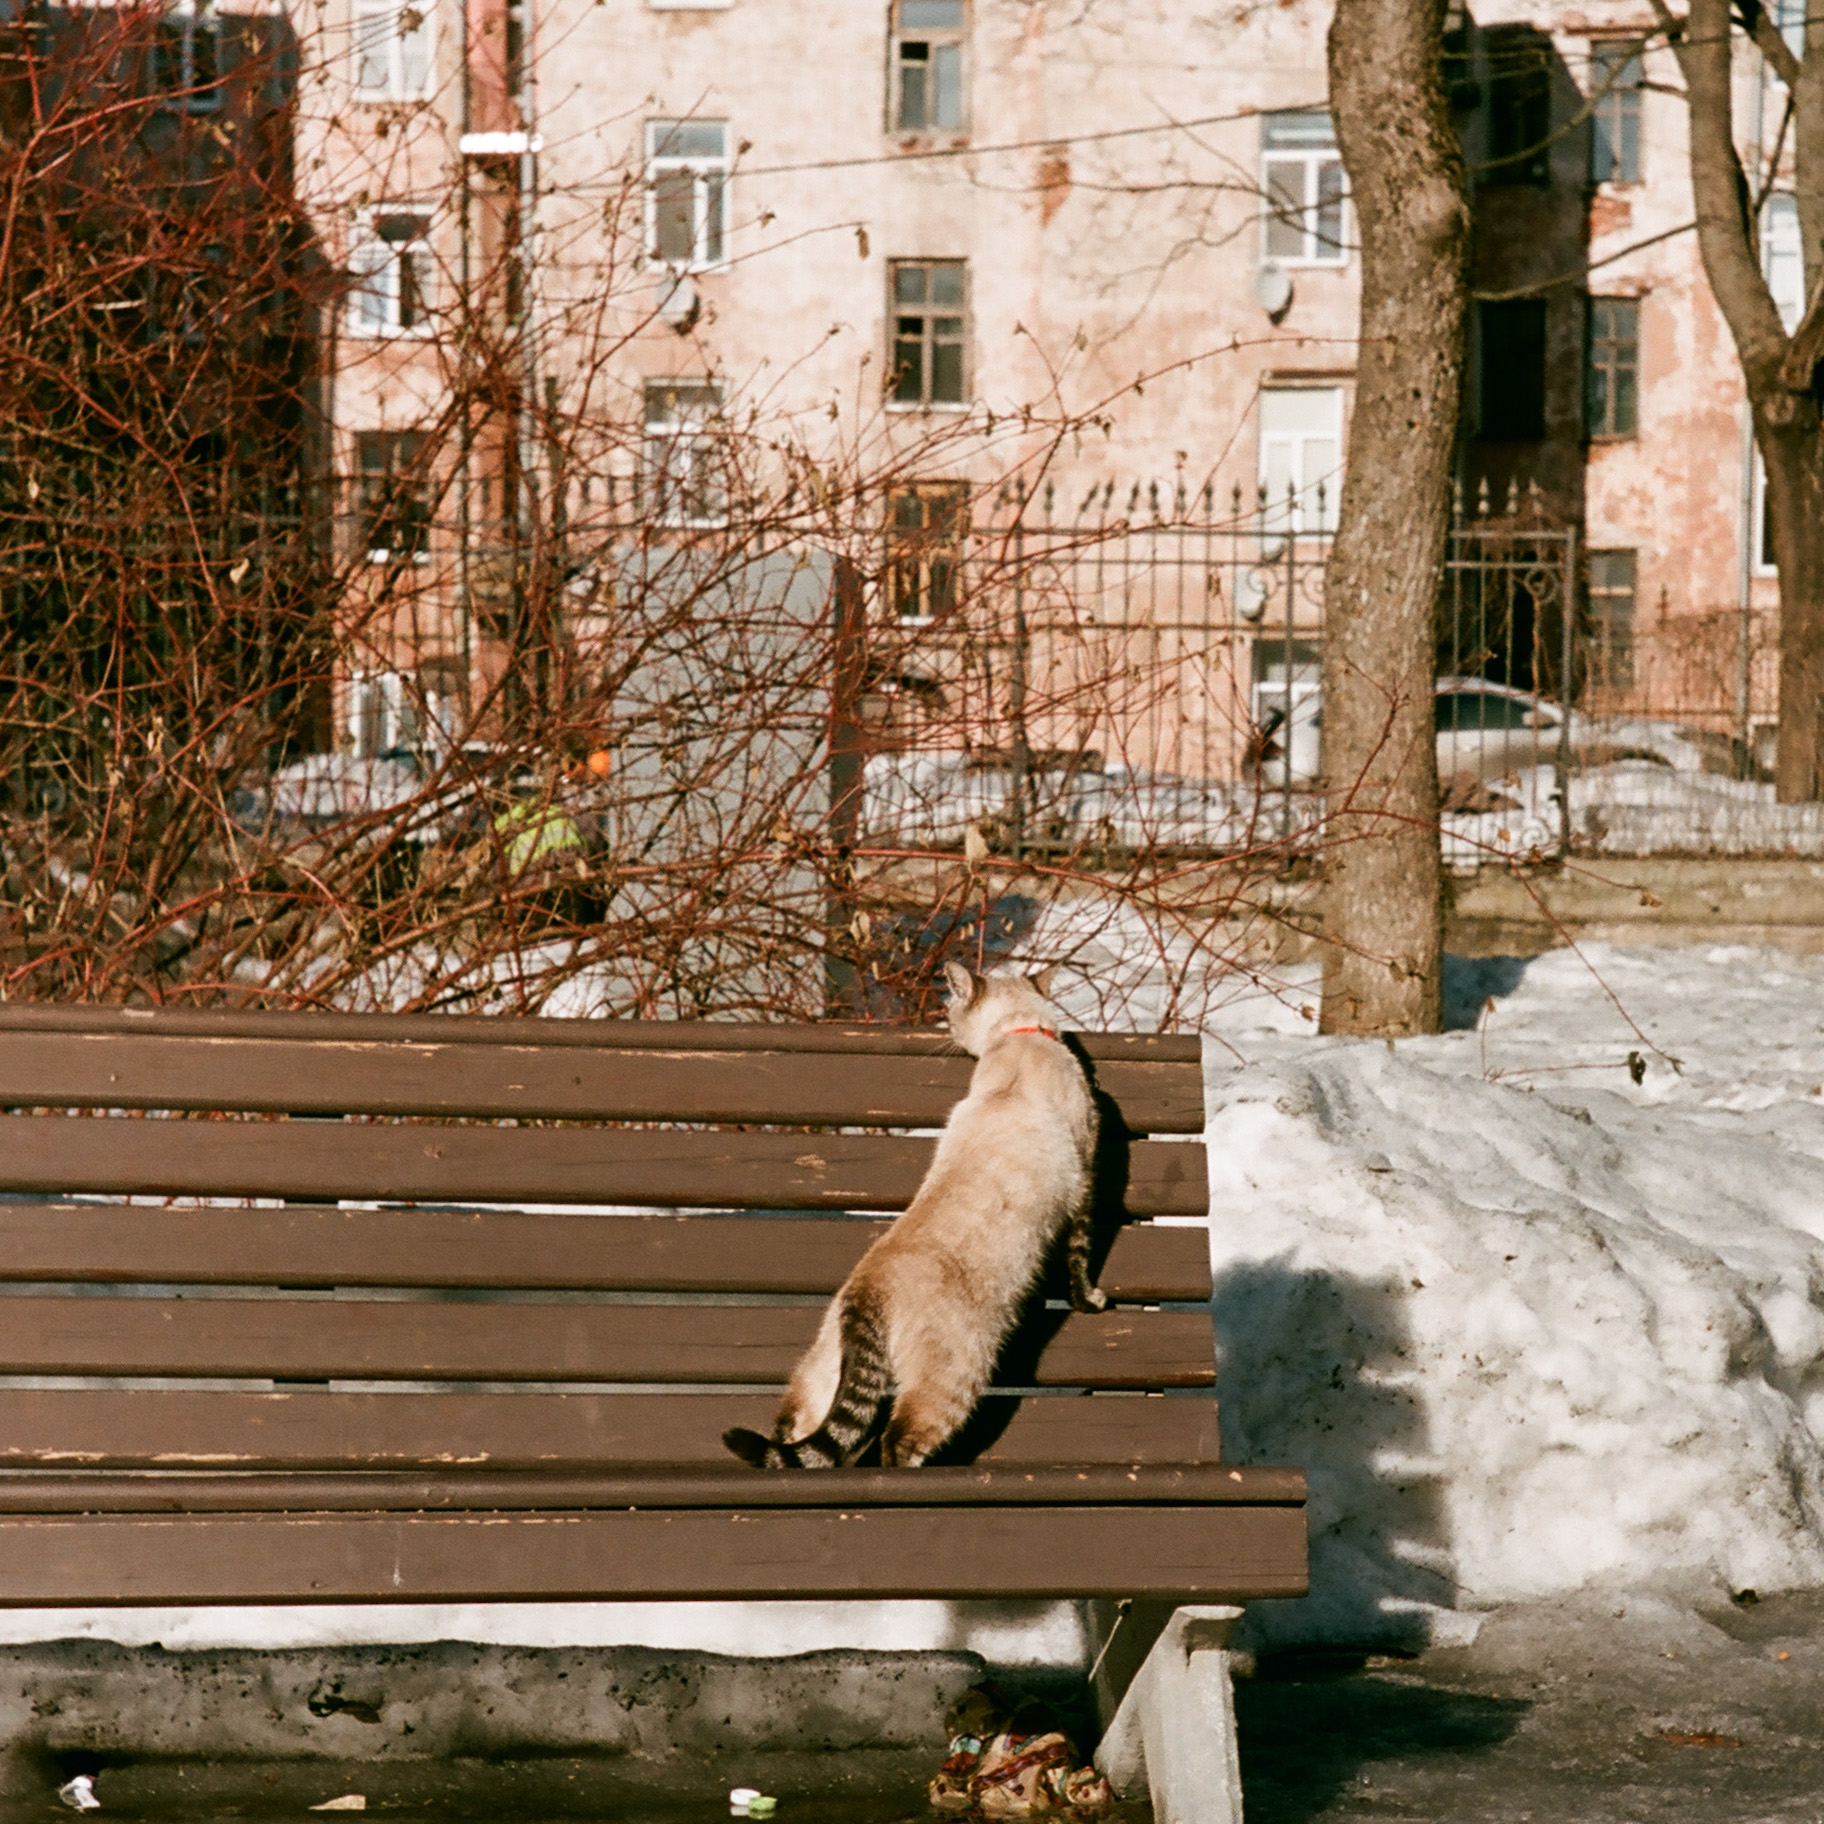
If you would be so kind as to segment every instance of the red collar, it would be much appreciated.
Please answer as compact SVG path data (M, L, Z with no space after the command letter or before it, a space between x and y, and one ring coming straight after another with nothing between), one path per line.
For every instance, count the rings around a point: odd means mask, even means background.
M1012 1036L1020 1034L1038 1034L1054 1041L1059 1041L1059 1035L1057 1031L1043 1026L1031 1025L1007 1029L1002 1036Z

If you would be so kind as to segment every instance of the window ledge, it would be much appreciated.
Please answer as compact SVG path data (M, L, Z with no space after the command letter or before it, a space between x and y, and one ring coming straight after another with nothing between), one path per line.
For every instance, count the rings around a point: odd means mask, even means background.
M952 402L886 401L886 411L903 415L923 413L940 413L950 415L966 414L973 410L974 401Z

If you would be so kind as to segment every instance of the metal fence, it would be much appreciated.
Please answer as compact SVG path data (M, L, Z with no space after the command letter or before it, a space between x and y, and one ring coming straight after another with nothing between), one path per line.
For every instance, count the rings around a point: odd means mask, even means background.
M1060 483L979 503L965 537L955 525L888 526L874 663L878 818L992 821L1014 848L1077 842L1100 816L1113 843L1215 850L1312 826L1322 777L1323 591L1336 512L1322 482L1278 496L1103 483L1072 498ZM1580 706L1616 679L1618 615L1592 621L1573 532L1543 524L1534 499L1456 518L1437 613L1438 753L1450 825L1466 852L1554 850L1573 838L1571 794L1557 788L1589 716Z

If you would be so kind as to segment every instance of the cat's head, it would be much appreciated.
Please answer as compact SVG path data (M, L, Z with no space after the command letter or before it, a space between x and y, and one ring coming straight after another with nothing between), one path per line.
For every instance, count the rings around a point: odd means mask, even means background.
M997 1034L1013 1027L1036 1026L1058 1031L1061 1016L1048 997L1056 969L1048 968L1030 977L1014 975L977 976L961 964L952 961L944 966L950 993L946 1011L951 1032L963 1049L976 1057Z

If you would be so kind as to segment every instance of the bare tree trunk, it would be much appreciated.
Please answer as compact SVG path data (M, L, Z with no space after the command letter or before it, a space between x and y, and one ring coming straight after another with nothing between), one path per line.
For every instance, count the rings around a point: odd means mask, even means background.
M1780 587L1779 725L1775 777L1776 798L1785 803L1813 802L1824 796L1824 452L1816 400L1779 393L1757 400L1751 391L1756 433L1766 472L1767 508ZM1790 411L1795 422L1769 423L1770 412Z
M1435 619L1448 527L1449 480L1460 402L1469 224L1461 152L1450 121L1440 69L1444 0L1338 0L1328 43L1331 102L1360 232L1362 271L1361 339L1356 398L1338 531L1326 579L1323 747L1328 796L1326 946L1321 1025L1324 1032L1402 1036L1438 1029L1442 938L1434 711Z
M1694 0L1683 22L1653 0L1684 73L1690 116L1690 159L1700 247L1707 278L1736 344L1767 481L1767 515L1780 586L1779 732L1775 793L1781 802L1809 802L1824 797L1824 456L1816 381L1824 346L1824 20L1813 9L1802 59L1786 44L1766 8L1753 8L1755 42L1793 92L1797 198L1809 309L1790 338L1786 335L1761 268L1754 224L1744 200L1752 194L1734 143L1731 0Z

